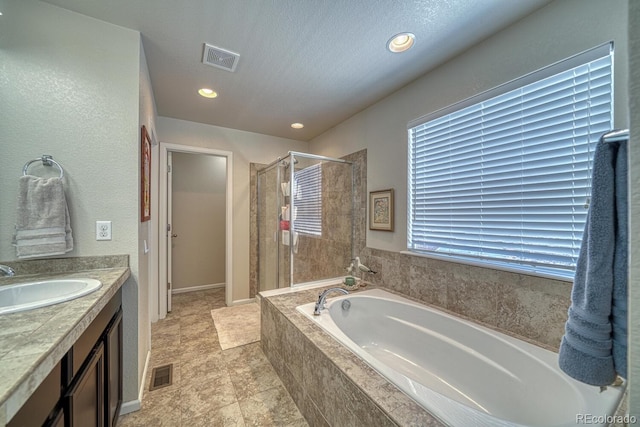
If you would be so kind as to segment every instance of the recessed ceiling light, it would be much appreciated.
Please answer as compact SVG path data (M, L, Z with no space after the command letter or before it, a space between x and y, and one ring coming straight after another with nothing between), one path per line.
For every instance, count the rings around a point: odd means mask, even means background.
M216 92L211 89L207 88L203 88L197 91L202 96L208 98L215 98L218 96L217 92Z
M305 126L301 123L294 123L290 125L292 126L291 127L295 129L301 129Z
M401 33L393 36L387 43L387 47L391 52L396 53L404 52L405 51L412 47L415 41L415 35L411 33Z

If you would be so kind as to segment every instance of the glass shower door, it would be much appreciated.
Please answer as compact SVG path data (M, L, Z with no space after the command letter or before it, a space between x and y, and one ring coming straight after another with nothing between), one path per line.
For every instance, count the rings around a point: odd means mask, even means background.
M281 158L258 173L258 204L257 208L258 228L258 270L259 292L344 276L348 265L353 257L354 225L354 183L353 166L351 162L303 153L290 152L286 157Z
M277 200L279 188L278 179L278 165L258 173L258 237L258 247L259 291L269 290L278 288L278 253L277 232L278 200Z

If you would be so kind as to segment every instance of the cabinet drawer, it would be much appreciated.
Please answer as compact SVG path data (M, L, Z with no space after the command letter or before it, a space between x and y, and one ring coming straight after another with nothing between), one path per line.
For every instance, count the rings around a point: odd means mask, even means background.
M91 324L80 337L73 346L70 352L70 361L71 365L69 369L71 377L66 380L70 381L78 373L87 357L90 353L106 329L113 316L117 313L121 305L121 289L117 293L101 311Z

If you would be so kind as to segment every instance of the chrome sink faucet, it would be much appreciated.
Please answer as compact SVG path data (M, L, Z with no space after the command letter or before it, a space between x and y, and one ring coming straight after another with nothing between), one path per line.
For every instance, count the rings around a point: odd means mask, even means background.
M13 276L15 275L15 271L10 267L5 265L1 265L0 263L0 276L9 276L7 277Z
M321 314L321 310L325 308L324 306L326 301L327 294L331 292L339 292L345 295L349 293L347 290L340 288L331 288L324 291L320 294L319 295L318 300L315 305L314 313L312 313L316 316L317 316Z

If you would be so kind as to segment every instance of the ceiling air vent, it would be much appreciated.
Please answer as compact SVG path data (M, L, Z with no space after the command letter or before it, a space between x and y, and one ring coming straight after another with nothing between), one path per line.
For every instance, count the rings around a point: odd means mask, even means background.
M205 43L202 62L205 64L232 72L234 72L238 62L240 55L236 53L210 45Z

